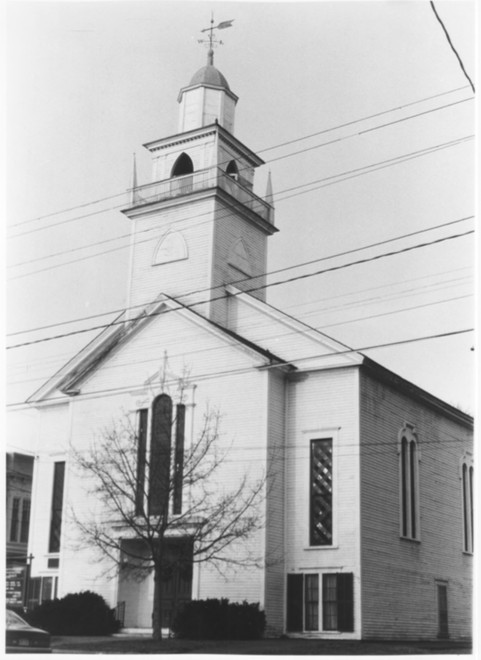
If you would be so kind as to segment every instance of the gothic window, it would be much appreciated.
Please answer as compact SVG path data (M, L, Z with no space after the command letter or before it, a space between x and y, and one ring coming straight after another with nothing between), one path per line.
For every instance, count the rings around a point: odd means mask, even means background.
M473 488L474 470L471 458L465 456L462 461L461 468L462 497L463 519L463 551L473 553L474 528L473 505Z
M177 261L188 258L187 244L181 232L172 232L168 231L160 240L155 249L152 265L158 265Z
M138 411L137 449L137 465L136 482L135 505L135 511L136 515L141 515L144 510L145 486L146 449L147 445L147 433L148 413L148 409L142 409Z
M311 441L310 473L310 546L325 546L332 545L333 539L333 440L329 439L316 439Z
M153 400L152 409L151 444L150 461L149 488L149 514L166 516L168 512L171 452L172 408L172 399L166 394L160 394Z
M249 276L252 275L253 269L251 265L251 261L245 241L241 238L240 238L234 242L229 252L228 263L242 273Z
M183 152L176 160L172 169L171 177L176 177L185 175L192 174L194 170L192 161L190 157L184 152Z
M227 175L228 175L232 178L237 181L239 180L239 173L238 168L236 163L233 159L227 166L226 171Z
M417 438L412 425L405 424L400 433L399 463L400 481L400 529L402 537L417 540L420 538L419 509L418 461L419 463Z
M63 501L65 466L65 462L55 462L54 467L53 488L51 510L50 530L49 541L49 547L48 551L51 553L56 553L60 551L60 546L62 519Z
M348 632L354 630L353 599L353 573L333 573L323 575L323 630L330 631L339 631Z

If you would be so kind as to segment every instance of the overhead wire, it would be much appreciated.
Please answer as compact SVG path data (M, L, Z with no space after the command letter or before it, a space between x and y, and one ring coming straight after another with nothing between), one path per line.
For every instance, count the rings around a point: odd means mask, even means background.
M394 251L354 261L347 264L333 266L310 273L302 274L285 279L260 285L232 294L224 294L220 296L194 302L187 305L183 305L184 308L189 308L222 299L231 296L249 293L291 282L296 281L339 270L353 266L363 264L430 246L469 235L474 233L474 229L462 233L443 237L427 242L410 246ZM123 325L127 321L123 319L109 323L78 330L72 331L58 335L43 338L20 343L15 345L7 346L7 350L52 340L96 330L110 328L116 325ZM157 315L166 311L146 313L145 318Z
M475 88L473 83L465 68L464 64L459 54L454 46L448 31L444 23L440 17L432 0L430 0L430 4L433 12L442 29L451 49L455 55L462 71L469 83L474 94L475 92Z
M257 153L262 153L314 137L343 128L387 114L398 111L417 104L464 90L469 86L466 85L410 102L397 106L369 115L337 125L303 136L265 148L256 150ZM119 193L76 205L71 207L39 216L19 222L10 224L9 227L15 227L33 222L64 213L70 212L80 208L99 203L124 195L129 191L124 191ZM220 165L228 163L221 163Z
M299 363L319 358L324 358L358 353L395 346L405 345L433 339L438 339L462 335L467 333L474 332L473 328L462 329L422 336L406 339L375 344L356 348L348 348L325 353L312 355L291 360L283 360L260 366L258 365L203 374L192 374L191 378L197 382L203 380L243 374L251 372L259 372L260 369L266 371L283 366L289 366L292 362ZM89 392L84 395L80 394L76 397L91 397L94 395L113 395L125 392L131 392L134 390L142 390L146 388L146 383L125 385L120 387L110 388ZM66 396L55 396L44 399L43 402L65 401ZM7 404L7 408L29 405L22 401Z
M391 242L411 237L472 219L475 216L467 216L443 223L393 237L333 254L320 257L289 266L280 268L253 276L246 276L230 282L231 285L236 285L264 277L270 276L290 270L303 267L331 259L349 255L359 251L381 246ZM124 308L113 310L56 323L7 334L8 337L33 331L42 330L81 321L93 319L112 314L117 314L127 311L132 311L135 309L143 308L145 304L140 304ZM191 291L178 297L181 299L184 297L217 290L218 289L223 289L225 284L212 287L208 287Z
M468 136L463 138L399 156L377 163L357 168L341 173L285 189L279 193L297 190L294 194L277 199L277 202L311 192L315 190L340 183L346 180L381 170L399 163L429 154L442 149L456 146L462 142L473 138L475 136ZM130 247L130 243L121 246L75 259L7 278L10 281L24 278L36 274L107 254ZM187 218L183 218L170 222L170 226L190 220L194 220L204 215L211 215L211 210ZM68 253L94 246L95 244L73 248L61 252ZM118 240L131 235L126 234L112 239L107 239L101 243ZM323 183L328 182L323 185L317 185L309 190L299 191L299 188ZM221 220L231 216L228 211L224 215L220 214L217 219ZM137 233L149 232L158 228L157 227L141 230ZM211 221L210 219L191 226L196 227ZM17 263L10 267L25 265L29 262ZM338 181L331 180L344 177ZM152 239L149 238L142 242L147 242ZM51 258L47 256L38 259Z
M352 323L386 316L424 308L455 301L473 296L471 295L459 296L430 302L418 305L366 316L315 327L306 325L305 317L298 319L299 322L307 326L305 331L297 329L279 334L269 335L263 335L262 342L276 341L288 337L314 331L324 334L324 330L333 327L343 326ZM218 346L207 348L183 351L179 354L174 354L169 357L172 359L179 357L187 357L220 350ZM117 369L122 369L132 365L149 364L153 361L150 358L145 360L137 360L134 362L119 362L113 365L108 366L104 366L104 372ZM13 386L41 381L45 381L51 374L46 375L33 378L9 381L9 386ZM262 329L262 326L257 326L258 330ZM291 362L297 362L294 357Z

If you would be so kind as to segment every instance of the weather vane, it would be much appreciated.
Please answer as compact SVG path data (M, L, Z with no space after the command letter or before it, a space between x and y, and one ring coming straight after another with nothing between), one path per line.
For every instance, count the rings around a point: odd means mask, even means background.
M225 29L232 26L232 24L235 19L220 22L218 25L214 26L214 17L212 12L211 19L211 26L200 31L203 33L208 33L207 38L205 39L199 39L198 42L204 44L208 49L208 64L213 65L213 56L214 52L213 49L219 45L223 45L222 41L216 39L214 34L214 30L218 30Z

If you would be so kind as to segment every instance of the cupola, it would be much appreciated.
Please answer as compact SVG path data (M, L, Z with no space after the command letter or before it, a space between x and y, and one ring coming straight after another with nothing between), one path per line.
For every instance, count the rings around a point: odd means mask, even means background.
M180 90L178 100L180 104L178 129L180 133L210 125L216 122L233 134L235 109L238 98L231 90L225 77L213 64L213 52L211 48L208 53L207 64L196 72L188 85Z

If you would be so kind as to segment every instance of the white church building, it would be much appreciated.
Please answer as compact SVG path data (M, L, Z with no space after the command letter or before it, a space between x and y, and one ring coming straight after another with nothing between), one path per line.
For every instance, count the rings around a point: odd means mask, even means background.
M28 404L36 413L37 454L33 479L29 550L31 561L29 604L87 589L100 593L113 608L123 603L125 627L150 628L153 596L153 575L134 581L108 576L109 559L100 560L92 547L77 548L74 517L86 506L83 486L71 465L71 451L88 447L101 431L126 412L141 428L148 452L153 401L162 391L161 379L173 382L189 371L185 400L185 446L197 436L207 404L221 411L220 440L227 453L220 480L227 485L245 474L253 481L267 474L262 510L265 525L248 540L255 554L264 558L263 565L231 568L222 574L208 564L195 564L183 592L184 600L222 597L234 602L259 602L267 616L267 633L346 639L404 639L467 638L471 633L473 526L473 418L266 302L267 241L276 231L271 185L263 198L253 192L254 172L264 161L235 137L234 122L237 97L208 54L208 61L180 91L178 133L144 145L152 154L153 183L134 186L130 206L122 211L131 220L131 247L125 312L29 398Z

